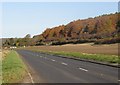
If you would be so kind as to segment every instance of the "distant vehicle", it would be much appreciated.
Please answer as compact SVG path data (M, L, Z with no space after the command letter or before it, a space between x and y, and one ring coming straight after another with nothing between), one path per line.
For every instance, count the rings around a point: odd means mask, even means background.
M10 47L11 49L16 48L18 47L15 46Z

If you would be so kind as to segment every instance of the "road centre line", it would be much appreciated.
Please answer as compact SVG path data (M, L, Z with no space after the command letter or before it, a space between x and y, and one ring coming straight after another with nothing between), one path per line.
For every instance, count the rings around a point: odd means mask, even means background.
M50 60L54 61L56 60L52 59Z
M40 56L41 58L43 57L41 56Z
M84 71L87 72L89 70L82 68L79 67L79 69Z
M60 64L67 65L69 64L63 62Z

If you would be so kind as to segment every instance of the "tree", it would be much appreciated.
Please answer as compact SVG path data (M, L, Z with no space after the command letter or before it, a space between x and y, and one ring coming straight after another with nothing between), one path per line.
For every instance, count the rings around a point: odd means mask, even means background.
M4 42L6 43L3 43L3 46L9 46L10 44L10 43L8 39Z
M15 41L14 38L10 38L9 41L10 41L10 45L13 46L15 45Z
M23 38L31 38L31 36L32 35L28 34Z

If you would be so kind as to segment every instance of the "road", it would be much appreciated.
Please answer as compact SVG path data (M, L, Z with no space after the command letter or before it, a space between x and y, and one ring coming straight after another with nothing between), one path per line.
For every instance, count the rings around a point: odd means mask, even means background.
M41 83L117 83L119 81L118 78L118 68L102 65L92 63L88 62L86 62L70 59L59 57L51 55L43 54L38 52L34 52L25 50L18 50L17 52L22 56L22 60L23 58L28 65L34 69L38 76L43 80L45 80Z

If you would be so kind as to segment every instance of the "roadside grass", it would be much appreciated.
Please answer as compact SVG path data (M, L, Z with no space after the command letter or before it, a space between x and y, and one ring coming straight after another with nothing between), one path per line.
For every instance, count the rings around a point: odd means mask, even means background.
M21 81L24 77L26 73L26 68L23 62L22 61L19 57L19 56L16 51L10 51L2 62L2 83L17 83L21 82Z
M118 56L114 55L110 55L96 54L89 54L85 53L73 52L49 52L47 53L52 53L53 54L65 56L69 57L69 56L83 59L93 60L102 62L115 63L120 63L120 58L119 60Z
M2 52L0 48L0 85L2 84Z
M1 54L2 56L2 60L4 60L4 59L10 51L11 50L2 50Z
M92 60L102 62L114 64L120 64L120 60L119 56L115 55L111 55L99 54L91 54L85 53L75 52L71 52L57 51L48 51L36 50L32 49L32 51L38 51L39 52L51 54L64 56L69 57L73 57L83 59Z

